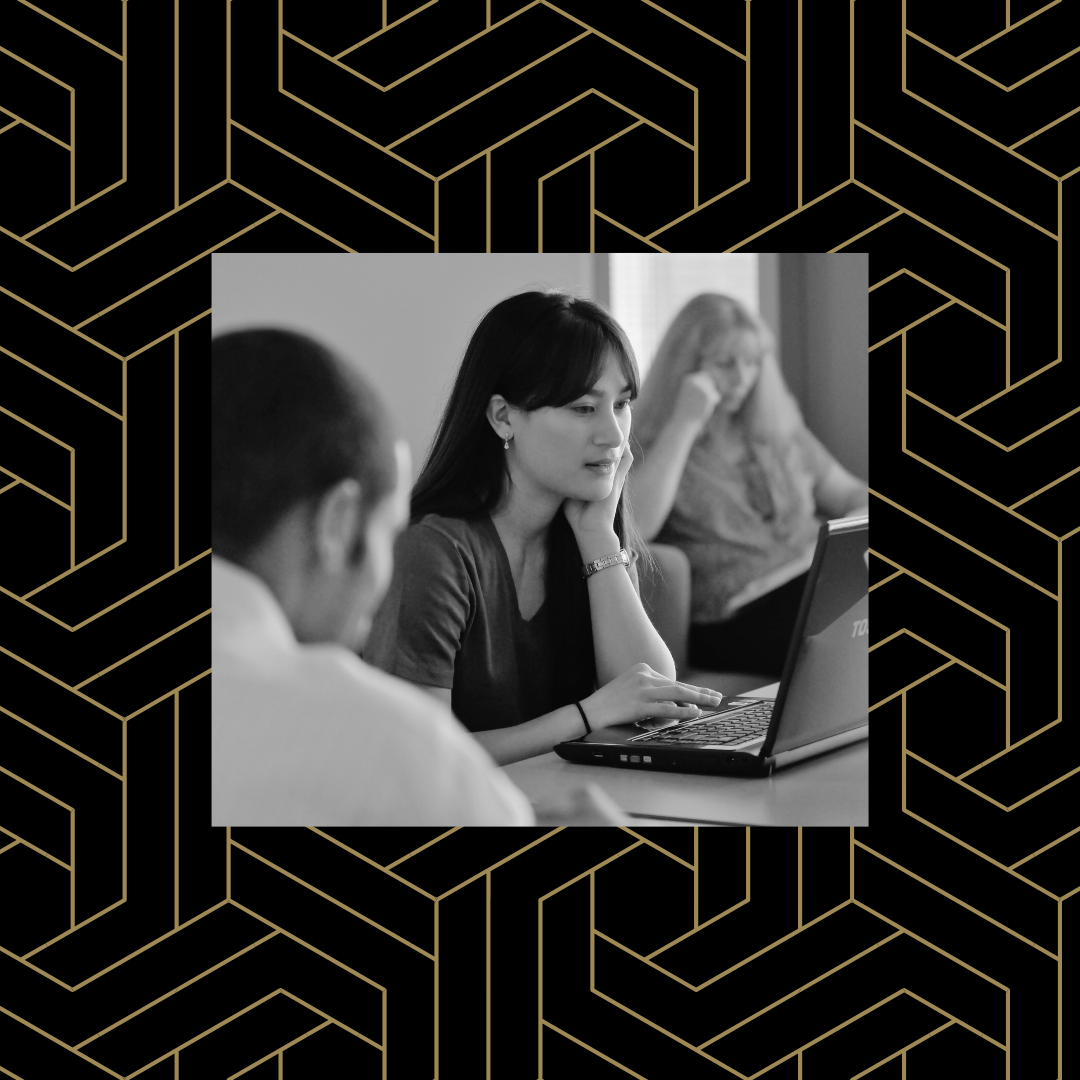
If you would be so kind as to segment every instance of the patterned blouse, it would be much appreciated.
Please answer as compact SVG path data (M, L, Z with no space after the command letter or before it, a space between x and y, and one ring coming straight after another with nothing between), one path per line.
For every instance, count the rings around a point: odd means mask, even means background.
M789 565L798 564L798 573L809 566L819 526L813 489L833 466L834 458L808 429L802 426L786 444L753 442L729 425L709 422L689 454L671 511L655 541L680 547L689 557L692 574L691 622L714 623L730 617L729 603L744 589Z

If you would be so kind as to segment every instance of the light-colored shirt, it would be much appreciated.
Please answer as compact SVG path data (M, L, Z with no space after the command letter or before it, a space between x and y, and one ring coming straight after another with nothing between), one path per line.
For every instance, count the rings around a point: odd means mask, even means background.
M220 826L410 826L533 825L531 805L443 703L400 680L372 668L347 649L335 644L299 644L272 592L258 577L216 556L212 560L212 824Z
M819 526L814 490L835 462L828 450L804 426L782 445L748 444L723 427L724 418L715 414L692 449L683 472L672 509L656 540L680 547L689 557L692 575L691 622L709 623L727 620L742 605L804 572L812 561Z

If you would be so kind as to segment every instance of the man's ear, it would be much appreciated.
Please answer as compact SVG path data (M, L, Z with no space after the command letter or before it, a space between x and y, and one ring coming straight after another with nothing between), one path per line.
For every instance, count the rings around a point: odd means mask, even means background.
M359 482L351 477L340 481L324 493L317 503L313 522L315 554L321 570L331 573L340 573L350 565L350 556L361 526L361 488Z
M496 394L490 398L486 411L488 421L500 440L505 439L508 435L512 436L513 432L511 413L512 406L500 395Z

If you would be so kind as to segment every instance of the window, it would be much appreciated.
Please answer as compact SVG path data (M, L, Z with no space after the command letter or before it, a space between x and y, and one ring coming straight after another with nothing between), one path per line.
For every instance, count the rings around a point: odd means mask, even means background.
M680 253L664 254L610 253L610 310L625 330L637 357L643 378L661 339L671 320L688 300L702 292L720 292L738 299L755 311L759 310L757 253Z

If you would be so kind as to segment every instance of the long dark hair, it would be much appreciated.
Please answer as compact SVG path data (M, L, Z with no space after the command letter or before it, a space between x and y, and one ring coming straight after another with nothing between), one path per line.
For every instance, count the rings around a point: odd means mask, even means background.
M488 310L472 334L425 464L412 492L411 512L414 522L429 513L469 519L492 513L503 499L509 477L505 451L485 415L491 396L498 393L515 408L529 411L565 405L591 390L602 374L607 355L613 354L619 362L633 398L637 396L640 381L636 361L622 328L599 304L558 291L529 291L509 297ZM549 527L545 594L549 609L553 657L566 657L569 650L592 650L587 587L580 573L581 559L573 532L561 511ZM624 487L613 522L621 544L629 551L643 551L643 544L633 523Z

